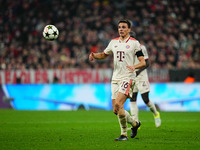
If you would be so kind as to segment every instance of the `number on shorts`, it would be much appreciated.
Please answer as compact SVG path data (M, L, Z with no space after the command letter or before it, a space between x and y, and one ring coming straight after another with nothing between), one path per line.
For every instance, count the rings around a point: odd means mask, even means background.
M127 88L129 84L128 82L124 81L123 82L121 86L122 87Z

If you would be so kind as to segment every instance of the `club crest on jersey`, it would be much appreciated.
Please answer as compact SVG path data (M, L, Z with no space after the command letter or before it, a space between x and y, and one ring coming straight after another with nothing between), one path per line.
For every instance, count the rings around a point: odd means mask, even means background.
M127 45L126 48L129 49L130 47L131 46Z

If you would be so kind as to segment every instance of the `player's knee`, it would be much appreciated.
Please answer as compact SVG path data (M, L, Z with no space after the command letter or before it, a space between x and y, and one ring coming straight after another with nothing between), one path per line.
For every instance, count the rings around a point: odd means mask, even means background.
M115 109L119 109L120 105L117 103L115 103Z
M143 100L146 105L148 105L149 101L149 92L147 92L142 94L141 95Z

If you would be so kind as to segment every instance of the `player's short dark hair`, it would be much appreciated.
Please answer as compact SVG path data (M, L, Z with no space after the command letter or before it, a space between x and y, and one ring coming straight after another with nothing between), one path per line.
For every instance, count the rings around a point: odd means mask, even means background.
M120 20L118 23L118 25L121 23L126 23L128 26L128 28L131 28L131 24L132 25L130 20L126 19L122 19L124 20Z

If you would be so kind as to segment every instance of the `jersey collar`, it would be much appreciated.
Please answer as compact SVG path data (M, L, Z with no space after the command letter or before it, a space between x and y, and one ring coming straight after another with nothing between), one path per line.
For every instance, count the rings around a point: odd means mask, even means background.
M123 41L122 41L120 37L119 39L119 43L127 43L129 41L130 37L130 36L127 38Z

